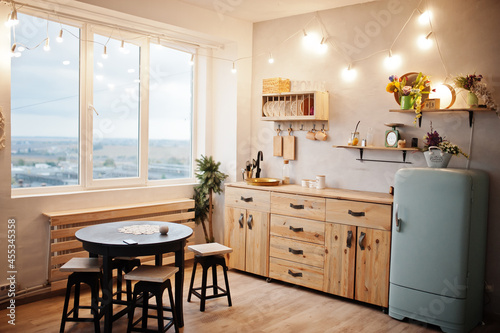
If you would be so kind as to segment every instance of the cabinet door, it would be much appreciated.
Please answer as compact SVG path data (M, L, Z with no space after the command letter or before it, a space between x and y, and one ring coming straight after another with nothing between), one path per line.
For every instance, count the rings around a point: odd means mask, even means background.
M391 233L387 231L358 227L357 238L356 270L355 297L357 300L385 307L388 307L389 273L390 251L390 243Z
M225 207L225 245L232 248L233 252L228 254L228 267L235 268L241 270L245 270L246 244L246 210L238 208L230 207Z
M332 223L326 223L325 236L325 243L326 249L324 271L325 273L323 291L345 297L350 298L354 297L355 256L356 250L356 227L354 226Z
M245 221L246 233L246 271L252 273L265 276L268 276L269 256L269 213L251 210L247 210L247 217Z

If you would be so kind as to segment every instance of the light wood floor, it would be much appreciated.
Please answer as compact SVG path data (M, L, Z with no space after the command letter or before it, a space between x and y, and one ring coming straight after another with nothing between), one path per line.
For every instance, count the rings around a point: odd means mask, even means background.
M199 312L199 300L194 296L189 304L186 299L192 269L190 264L185 271L185 286L184 307L185 325L181 332L187 333L244 332L261 333L288 332L292 333L299 332L381 332L440 332L437 327L429 327L422 323L401 322L390 317L378 308L277 281L267 283L264 278L233 270L229 270L229 280L233 304L232 308L227 306L227 298L207 300L205 312ZM0 332L21 332L25 333L46 332L58 332L64 299L62 295L49 298L16 307L16 327L9 325L6 310L0 310ZM92 323L67 323L65 332L93 332ZM113 332L125 332L127 323L126 317L122 317L113 324ZM500 326L489 326L478 327L474 332L499 332ZM86 291L83 301L88 301L89 295ZM197 283L201 281L200 274L197 274ZM174 332L172 327L168 332ZM221 274L219 281L223 281ZM140 315L138 310L136 316Z

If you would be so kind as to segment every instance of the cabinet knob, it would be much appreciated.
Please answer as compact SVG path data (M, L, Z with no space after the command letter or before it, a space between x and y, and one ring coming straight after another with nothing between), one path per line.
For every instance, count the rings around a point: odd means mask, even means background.
M241 195L241 200L245 202L253 202L253 197L250 197L246 198L242 196Z
M288 273L288 274L294 277L302 277L302 273L300 272L296 273L292 272L289 268Z
M290 248L289 247L289 252L296 255L301 254L303 254L303 250L297 250Z
M248 228L251 230L252 228L253 215L249 215L249 217L247 221Z
M242 228L244 227L243 221L244 217L244 216L243 212L242 214L241 212L240 217L238 221L241 229Z
M290 207L294 209L304 209L304 205L295 205L291 203L290 202Z
M365 250L365 248L363 244L366 234L367 233L362 232L360 233L359 242L358 241L359 245L359 246L361 250Z
M352 210L348 210L348 214L355 217L361 217L365 216L365 212L353 212Z
M289 230L291 230L295 232L303 232L303 228L302 227L298 228L293 228L295 227L291 226L290 225Z
M351 248L352 239L353 235L353 233L350 229L347 234L347 239L346 246L349 248Z

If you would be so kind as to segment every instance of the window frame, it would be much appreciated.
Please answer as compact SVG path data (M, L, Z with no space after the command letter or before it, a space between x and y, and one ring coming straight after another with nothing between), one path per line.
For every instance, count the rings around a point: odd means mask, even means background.
M198 145L196 131L196 107L197 69L196 64L193 65L191 87L192 91L191 112L191 156L190 177L174 179L148 180L149 123L150 46L158 43L163 46L187 53L196 54L195 48L177 47L163 42L149 36L121 31L106 26L75 19L54 20L50 18L45 18L43 13L32 9L27 8L20 11L24 14L70 25L80 29L80 60L79 133L79 185L71 185L40 187L11 188L11 197L79 192L95 190L180 185L192 184L197 183L194 174L196 152ZM93 179L93 122L95 114L93 107L94 51L95 44L93 40L94 34L98 34L116 39L120 38L129 43L139 46L139 76L140 82L139 103L139 118L138 177L106 179Z

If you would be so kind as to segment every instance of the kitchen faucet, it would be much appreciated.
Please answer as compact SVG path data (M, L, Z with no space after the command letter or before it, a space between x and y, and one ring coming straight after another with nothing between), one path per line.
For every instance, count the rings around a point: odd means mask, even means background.
M262 151L258 151L256 163L256 172L255 176L256 178L260 178L261 169L260 166L260 161L263 161L263 155Z

